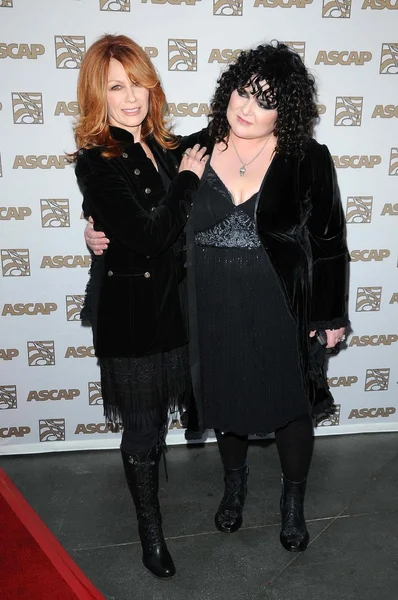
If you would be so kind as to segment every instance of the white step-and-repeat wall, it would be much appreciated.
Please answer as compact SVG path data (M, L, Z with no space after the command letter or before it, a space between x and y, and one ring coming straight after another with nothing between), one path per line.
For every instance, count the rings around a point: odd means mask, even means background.
M316 138L329 146L336 165L347 220L351 257L350 314L353 328L344 351L330 361L328 375L338 408L336 415L320 424L316 434L398 431L398 325L398 229L398 0L57 0L0 0L0 258L0 453L17 453L118 447L120 434L110 433L103 420L99 370L93 353L91 330L80 323L79 316L90 260L83 238L84 221L81 217L81 197L65 154L74 150L72 124L77 112L76 83L81 61L89 45L104 32L128 34L145 48L161 76L177 132L185 134L205 126L209 102L219 73L239 50L275 38L289 43L301 56L318 81L321 118ZM184 434L176 414L172 417L168 443L184 443Z

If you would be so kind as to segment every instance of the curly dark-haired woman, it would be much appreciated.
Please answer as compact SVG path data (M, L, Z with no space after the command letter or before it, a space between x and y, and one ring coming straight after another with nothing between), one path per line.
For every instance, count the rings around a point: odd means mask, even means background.
M325 392L310 375L311 340L317 330L326 330L327 347L332 348L344 337L344 329L348 322L346 310L346 277L348 256L345 238L345 224L332 160L327 147L312 140L312 129L317 116L315 85L299 56L282 43L262 45L242 53L219 78L212 104L212 115L208 128L181 141L181 150L197 143L207 147L211 155L187 224L188 271L191 357L198 433L214 427L225 472L225 491L215 518L216 527L222 532L234 532L240 528L247 487L247 464L248 434L274 432L282 469L281 514L282 518L281 543L289 551L303 551L310 541L304 518L304 493L313 450L313 407Z

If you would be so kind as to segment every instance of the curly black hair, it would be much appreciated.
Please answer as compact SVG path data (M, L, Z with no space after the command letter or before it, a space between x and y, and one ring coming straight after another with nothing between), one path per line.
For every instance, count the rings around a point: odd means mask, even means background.
M253 49L242 52L220 77L211 104L209 132L213 142L227 142L230 127L226 115L231 92L249 87L252 94L260 98L271 109L277 108L277 118L274 130L277 141L276 151L286 156L302 154L307 143L311 137L314 125L318 117L315 82L313 76L309 74L299 55L282 42L276 42L260 45ZM264 81L269 85L264 89L259 83Z

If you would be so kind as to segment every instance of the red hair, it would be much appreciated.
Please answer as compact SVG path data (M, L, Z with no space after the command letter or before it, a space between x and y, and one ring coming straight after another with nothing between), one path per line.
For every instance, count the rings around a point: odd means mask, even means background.
M165 95L155 69L147 55L141 47L128 37L123 35L104 35L95 42L88 50L82 62L77 87L77 98L80 109L80 115L74 129L76 143L78 148L88 148L102 146L106 148L104 156L111 157L119 155L122 151L119 144L111 138L107 114L107 81L110 61L113 57L122 64L131 81L149 90L149 108L147 116L142 124L141 134L144 140L151 134L162 147L170 149L177 147L178 143L176 138L166 127L165 109L166 105Z

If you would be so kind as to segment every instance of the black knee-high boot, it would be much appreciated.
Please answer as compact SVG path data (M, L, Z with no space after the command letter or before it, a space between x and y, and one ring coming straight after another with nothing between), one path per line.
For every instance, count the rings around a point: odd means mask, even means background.
M162 519L158 499L159 477L159 463L161 452L161 446L157 445L145 454L121 451L126 478L136 509L139 531L143 553L142 561L145 567L155 576L161 578L172 578L176 572L172 558L167 548L162 529Z
M286 550L294 552L299 552L303 551L307 548L309 541L309 536L306 525L304 514L304 498L306 486L306 478L300 482L292 482L282 475L282 491L280 503L282 522L280 537L281 543Z

